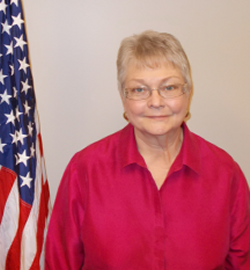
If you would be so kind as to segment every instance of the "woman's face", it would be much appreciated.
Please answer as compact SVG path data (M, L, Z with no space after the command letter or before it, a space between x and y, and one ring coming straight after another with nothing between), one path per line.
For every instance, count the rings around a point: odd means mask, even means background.
M191 94L189 90L183 95L170 99L167 99L160 96L157 91L152 91L151 96L144 100L132 100L122 97L123 106L129 121L134 126L136 134L140 133L143 135L151 135L155 136L170 135L179 129L187 113ZM125 88L130 88L146 86L152 89L158 88L163 85L171 81L178 84L184 84L185 82L180 71L171 65L163 65L156 68L143 67L139 68L134 64L132 62L128 67L125 82Z

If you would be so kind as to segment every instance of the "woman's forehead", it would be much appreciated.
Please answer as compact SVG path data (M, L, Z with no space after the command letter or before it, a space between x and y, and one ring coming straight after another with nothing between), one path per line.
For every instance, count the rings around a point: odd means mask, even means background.
M147 62L143 61L131 60L128 64L126 70L127 75L132 72L135 73L142 73L144 72L148 73L150 72L155 73L158 71L165 72L169 72L180 73L181 75L181 70L177 67L172 64L171 62L167 61Z
M172 66L170 67L175 68L174 64L164 57L161 56L157 57L152 57L148 56L141 59L133 58L132 58L128 61L127 68L130 66L133 66L139 69L150 68L152 69L161 67L165 66L166 67Z
M179 81L183 81L183 77L179 69L177 69L171 65L161 65L157 67L150 67L143 65L145 66L138 66L132 63L128 66L125 81L126 83L133 82L155 82L160 82L165 81L170 79L174 79Z

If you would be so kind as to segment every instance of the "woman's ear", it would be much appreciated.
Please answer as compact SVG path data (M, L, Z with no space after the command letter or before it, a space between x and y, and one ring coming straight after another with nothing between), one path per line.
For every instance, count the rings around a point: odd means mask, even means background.
M125 106L126 98L123 93L122 90L119 90L120 97L123 105L124 110L125 110Z

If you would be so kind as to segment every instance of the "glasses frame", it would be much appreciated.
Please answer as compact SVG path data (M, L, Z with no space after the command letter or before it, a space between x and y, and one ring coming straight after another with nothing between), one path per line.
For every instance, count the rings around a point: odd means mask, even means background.
M153 91L155 91L156 90L161 97L165 99L173 99L183 95L184 94L188 91L187 83L182 83L184 84L174 84L182 87L182 93L176 96L170 97L166 97L162 96L161 91L160 93L160 88L153 88L147 87L147 89L149 89L148 93L149 93L146 97L138 99L130 98L128 97L126 91L128 90L126 89L130 89L132 88L123 88L123 93L124 97L130 100L140 101L141 100L145 100L151 96ZM138 88L140 88L139 86Z

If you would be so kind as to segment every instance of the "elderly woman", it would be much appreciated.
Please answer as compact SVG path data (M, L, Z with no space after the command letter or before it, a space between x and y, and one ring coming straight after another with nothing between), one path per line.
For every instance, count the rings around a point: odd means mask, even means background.
M54 207L48 232L46 248L46 270L102 269L137 270L168 269L175 270L250 269L250 196L247 183L241 170L237 164L226 152L189 131L185 121L189 114L189 106L192 93L192 81L189 61L178 40L169 34L148 31L122 40L118 55L117 63L119 90L128 124L125 128L87 147L74 156L67 167L60 185Z

